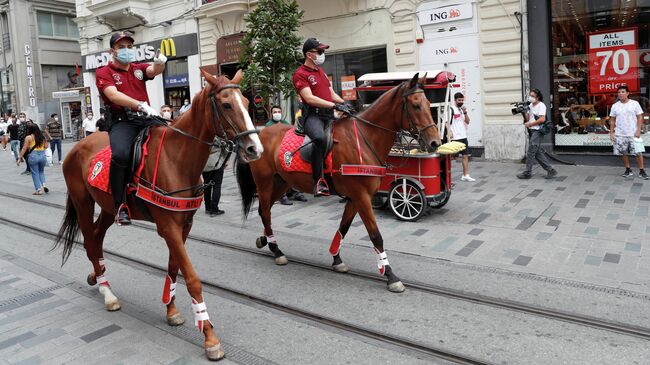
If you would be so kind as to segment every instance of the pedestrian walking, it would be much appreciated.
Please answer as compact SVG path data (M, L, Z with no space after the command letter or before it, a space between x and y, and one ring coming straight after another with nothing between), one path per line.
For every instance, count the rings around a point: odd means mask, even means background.
M19 126L16 119L16 115L11 115L9 118L10 122L7 128L7 131L9 135L10 147L16 161L19 159L20 147L19 130Z
M204 200L205 212L211 217L224 214L224 211L219 209L220 197L224 171L227 165L227 161L220 163L221 155L221 150L218 148L212 148L207 162L202 174L205 186L204 191Z
M544 135L540 130L540 126L546 121L546 106L543 102L543 94L537 89L532 89L529 94L528 101L530 104L528 112L525 115L525 120L527 120L524 124L528 130L529 137L528 144L528 149L526 159L526 170L516 176L520 179L528 179L532 177L532 169L535 159L547 172L546 179L551 179L557 176L557 171L553 168L541 146Z
M58 114L54 113L51 116L50 121L46 124L45 131L45 135L49 142L52 153L53 155L56 148L58 159L58 163L62 164L62 147L61 141L63 136L62 133L62 126L59 120Z
M629 156L636 156L637 164L639 168L639 177L645 180L650 179L644 169L643 151L637 151L635 147L635 138L640 140L643 121L643 111L639 103L635 100L629 99L629 88L625 85L620 85L617 90L619 100L612 107L610 113L610 139L613 144L613 154L621 156L625 167L625 172L621 175L625 178L634 178L631 168ZM636 142L643 146L643 141L641 140Z
M28 125L28 121L24 112L20 112L18 120L18 137L20 144L20 150L22 150L24 146L25 139L28 134L27 131ZM21 175L30 175L30 167L27 162L25 171L22 172Z
M94 119L94 115L92 111L89 110L86 115L86 117L83 121L81 126L83 131L82 136L84 138L89 136L96 131L96 120Z
M470 118L467 112L466 106L464 104L464 95L459 92L454 95L455 104L451 105L452 113L451 119L447 125L447 129L449 133L448 140L456 141L464 144L467 147L462 151L457 154L462 157L462 164L463 174L460 181L472 182L477 181L470 176L468 171L469 157L467 132L470 121Z
M48 142L38 126L32 123L27 128L27 135L25 139L24 145L20 153L19 158L15 163L19 166L21 161L25 156L27 159L27 164L31 166L31 173L35 191L32 195L42 195L50 191L45 185L46 181L44 172L46 163L46 158L45 149L48 148Z
M104 108L100 108L100 117L97 121L96 125L97 131L104 132L108 132L108 127L105 116L105 112Z
M7 132L8 123L7 122L4 117L0 117L0 141L2 145L3 151L6 151L6 147L8 139Z

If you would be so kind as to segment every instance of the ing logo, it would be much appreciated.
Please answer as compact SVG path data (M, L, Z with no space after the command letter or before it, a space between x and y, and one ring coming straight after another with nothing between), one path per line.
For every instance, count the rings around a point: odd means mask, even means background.
M171 37L167 39L163 39L161 42L160 47L161 53L168 57L175 57L176 55L176 50L174 41Z
M456 47L450 47L449 49L449 53L451 54L455 54L459 52L458 51Z
M461 14L459 9L450 9L449 13L449 17L452 18L460 17Z

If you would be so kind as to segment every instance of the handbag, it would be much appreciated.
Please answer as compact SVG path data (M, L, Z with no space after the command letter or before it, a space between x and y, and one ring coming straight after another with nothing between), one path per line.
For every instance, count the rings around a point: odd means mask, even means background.
M634 138L634 144L635 154L640 154L645 152L645 147L644 142L642 138Z
M45 151L45 155L47 164L50 165L52 164L52 150L50 148L46 148Z

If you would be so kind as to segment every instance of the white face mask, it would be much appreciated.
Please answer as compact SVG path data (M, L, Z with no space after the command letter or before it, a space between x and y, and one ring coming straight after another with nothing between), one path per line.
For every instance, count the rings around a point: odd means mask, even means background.
M325 53L324 53L317 55L316 59L313 60L316 65L322 65L325 61Z
M276 121L280 121L282 116L282 114L280 113L273 113L272 116L273 120Z
M54 121L59 121L59 118L58 117L54 117Z
M529 95L528 100L530 103L534 103L536 100L537 99L531 96L530 97Z
M93 118L94 117L89 115L87 118L88 120L92 120Z
M170 112L166 111L162 113L163 118L167 119L171 119L172 117L172 113Z
M21 117L18 119L22 122L25 122L26 118L22 117Z
M184 104L185 106L186 104L186 106L190 104L189 101L185 101Z

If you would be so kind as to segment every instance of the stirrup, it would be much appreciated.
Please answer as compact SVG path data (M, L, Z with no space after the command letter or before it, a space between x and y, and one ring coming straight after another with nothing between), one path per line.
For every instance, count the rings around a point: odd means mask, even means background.
M127 205L123 203L119 206L119 207L116 214L116 222L118 226L124 226L129 225L131 224L130 211ZM127 216L122 216L124 214Z
M319 196L330 196L330 193L328 185L326 181L322 178L320 178L314 187L314 196L318 197Z

